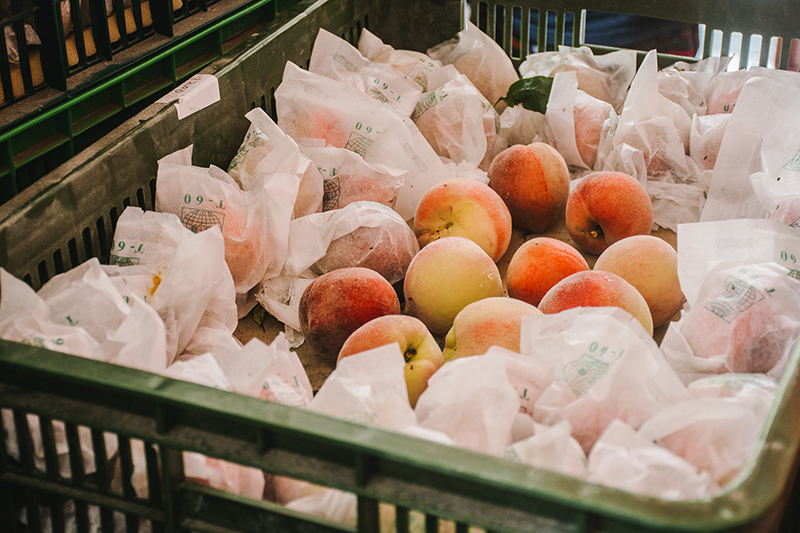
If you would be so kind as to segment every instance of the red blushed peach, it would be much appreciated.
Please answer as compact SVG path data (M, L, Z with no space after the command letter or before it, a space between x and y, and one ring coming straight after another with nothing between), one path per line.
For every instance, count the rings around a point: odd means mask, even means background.
M526 302L537 307L543 296L557 283L566 277L577 272L590 270L586 260L577 249L567 243L557 239L546 237L537 237L522 244L514 253L507 268L506 281L509 296Z
M446 361L459 357L485 354L493 344L519 353L522 316L543 314L534 306L515 298L503 297L489 297L469 304L455 317L453 325L445 339L444 357Z
M599 255L611 244L626 237L634 235L649 235L652 229L653 221L652 203L646 190L636 179L624 173L603 171L590 174L578 181L569 196L566 207L566 226L571 237L579 249L590 254Z
M498 194L487 185L469 178L455 178L438 183L427 191L418 204L414 220L414 231L421 248L442 237L458 236L467 238L475 242L496 262L500 260L508 248L512 233L512 220L510 212Z
M336 357L346 340L354 331L367 322L384 315L399 315L401 311L398 296L391 284L382 276L373 270L361 267L353 267L334 270L315 279L306 288L301 297L298 309L301 331L311 347L322 355Z
M569 194L569 170L562 156L551 145L536 142L529 145L514 145L500 152L493 160L489 168L488 174L490 181L489 186L496 191L506 204L511 214L514 225L540 234L550 227L563 215Z
M543 314L553 314L576 307L618 307L628 312L638 320L649 334L653 335L653 324L650 310L644 298L632 285L616 274L595 270L589 270L575 273L563 279L549 290L542 299L538 307Z
M625 238L612 244L598 257L593 269L615 273L630 283L642 294L650 309L654 327L662 325L669 321L681 308L685 299L681 289L677 267L677 252L671 245L659 237L648 235L637 235Z
M476 243L463 237L446 237L437 240L422 248L409 265L404 282L405 314L419 318L434 335L445 335L452 326L456 315L465 307L473 302L484 298L503 295L502 279L498 267L489 255Z
M428 378L443 364L442 351L433 336L419 319L404 315L386 315L372 320L361 326L350 335L340 350L337 362L345 357L393 343L398 343L406 361L405 376L411 407L415 407L418 397L427 387Z

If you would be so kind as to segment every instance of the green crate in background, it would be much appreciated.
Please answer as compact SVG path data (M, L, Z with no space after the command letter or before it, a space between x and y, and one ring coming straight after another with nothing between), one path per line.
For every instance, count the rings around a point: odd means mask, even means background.
M544 32L548 25L546 18L548 12L556 17L549 29L555 32L555 42L547 43L549 50L558 44L573 46L584 44L579 32L584 10L647 16L660 19L701 24L704 37L698 57L705 58L714 55L734 55L733 63L741 68L757 65L796 71L800 68L800 46L796 22L800 13L800 6L790 1L764 3L747 0L676 0L668 2L636 2L628 0L558 0L538 2L472 1L471 20L501 44L517 66L525 59L526 44L545 42ZM685 57L660 55L659 66L666 66ZM597 53L607 52L613 49L592 43L587 43ZM533 21L514 26L512 20ZM565 32L565 24L573 26L576 30ZM519 51L511 46L514 41L520 42Z
M350 531L339 525L301 515L264 501L253 501L184 480L180 452L190 450L358 494L358 532L377 531L378 502L387 502L398 509L397 531L404 531L409 509L423 513L432 533L439 518L456 521L458 533L473 525L495 532L763 532L776 530L796 475L800 436L800 352L794 351L756 454L733 485L711 500L671 502L589 484L563 475L239 395L20 344L0 340L0 409L12 412L19 435L27 435L25 414L34 413L46 428L51 420L66 421L75 475L65 480L53 463L52 439L44 433L48 460L44 472L34 467L28 438L20 439L21 462L12 462L0 445L0 521L11 533L37 531L34 511L29 529L16 524L17 512L47 506L56 522L63 518L62 503L73 500L82 525L95 510L110 531L114 510L124 514L132 532L140 516L155 531L185 532ZM179 121L172 104L152 104L99 140L13 194L0 208L0 266L38 288L51 277L96 256L106 263L116 220L127 205L153 209L157 159L193 143L197 165L227 167L249 125L244 113L259 105L274 116L273 94L287 60L306 66L318 28L324 28L353 42L365 27L395 47L422 50L454 36L461 27L463 3L458 0L305 0L289 8L252 37L202 70L219 78L221 101ZM76 435L80 427L92 428L93 441L100 443L104 431L118 436L122 472L131 471L131 448L141 444L146 452L150 497L138 498L127 484L118 492L110 490L108 458L98 457L96 475L82 477ZM52 155L74 143L74 119L55 113L42 120L52 132ZM714 21L710 8L745 6L745 2L689 3L675 2L686 21ZM123 102L127 92L110 83L86 107L110 108ZM525 9L581 12L579 3L563 2L526 2ZM164 73L156 60L136 71L144 80L158 80ZM623 3L598 0L591 8L624 11ZM639 4L635 10L662 15L667 8ZM778 14L775 27L781 29L791 8ZM1 152L11 151L6 139ZM35 147L35 137L24 142Z
M51 42L43 41L41 49L50 48L61 51L47 55L43 66L46 89L31 88L22 100L0 109L0 204L7 201L41 177L80 152L234 47L275 18L279 9L284 9L293 2L286 0L219 0L215 2L184 0L185 6L176 18L161 31L147 33L144 28L138 28L116 48L109 47L108 54L95 53L91 62L83 56L75 69L66 64L60 27L42 35L55 35ZM4 54L0 54L0 78L5 84L8 65ZM37 21L41 20L44 8L40 6L36 12ZM48 0L48 7L58 6L58 0ZM150 29L160 26L154 17ZM22 19L14 23L21 28ZM20 66L29 64L22 60ZM132 5L139 6L139 0Z

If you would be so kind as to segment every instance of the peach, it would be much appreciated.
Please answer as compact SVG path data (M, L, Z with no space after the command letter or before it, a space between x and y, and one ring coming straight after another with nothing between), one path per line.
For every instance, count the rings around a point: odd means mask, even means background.
M642 294L650 309L654 327L661 326L670 320L681 308L685 299L681 289L677 267L677 252L670 244L658 237L650 235L635 235L617 241L600 254L593 269L615 273L630 283Z
M580 271L586 271L590 269L586 260L579 251L569 244L560 240L548 237L537 237L522 244L514 253L508 265L506 275L506 283L509 296L526 302L537 307L545 293L558 282L568 276Z
M489 186L496 191L506 204L511 214L514 225L540 234L550 227L563 215L569 194L570 177L568 168L562 156L551 146L544 143L536 142L529 145L514 145L500 152L493 160L489 168L488 174L490 181Z
M458 236L467 238L475 242L496 262L500 260L508 248L512 233L512 221L510 212L498 194L486 184L469 178L453 178L436 184L424 194L417 207L414 220L414 232L421 248L438 239L448 236Z
M565 215L567 229L577 248L590 254L599 255L611 244L626 237L634 235L649 235L653 224L653 212L651 200L645 188L635 178L620 172L604 171L589 174L578 181L569 195Z
M499 269L493 260L478 244L464 237L453 236L439 239L422 248L409 265L404 282L405 314L419 318L434 335L444 335L450 329L457 314L470 303L484 298L503 295L503 286Z
M434 338L425 325L419 319L404 315L386 315L372 320L361 326L350 335L340 350L337 362L344 357L396 342L398 343L406 361L405 373L410 403L413 408L419 396L427 387L428 378L443 364L442 351Z
M375 226L362 226L349 233L334 240L329 244L325 256L316 262L312 269L319 273L326 273L337 269L349 267L362 267L372 269L380 274L393 284L403 279L409 264L419 250L419 246L413 231L403 219L389 208L381 204L371 202L370 205L387 212L385 223Z
M653 324L650 310L644 298L635 287L616 274L597 270L589 270L575 273L565 278L552 287L543 297L538 307L543 314L554 314L561 311L577 307L618 307L628 312L638 320L649 334L653 335Z
M298 309L301 331L311 347L321 355L336 357L348 337L358 328L371 320L384 315L399 315L401 311L398 296L391 284L382 276L371 269L360 267L352 267L334 270L315 279L308 285L301 296Z
M520 332L522 317L528 315L542 315L541 311L531 304L510 297L489 297L472 303L463 308L455 318L452 326L445 339L444 357L446 361L456 358L484 354L493 344L516 352L520 352Z

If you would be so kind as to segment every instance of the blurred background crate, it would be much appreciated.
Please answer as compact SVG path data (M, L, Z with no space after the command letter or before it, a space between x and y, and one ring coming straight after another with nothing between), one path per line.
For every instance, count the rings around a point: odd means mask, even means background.
M0 22L5 36L0 56L0 204L93 143L266 25L294 0L176 0L153 2L146 0L37 0L4 0Z

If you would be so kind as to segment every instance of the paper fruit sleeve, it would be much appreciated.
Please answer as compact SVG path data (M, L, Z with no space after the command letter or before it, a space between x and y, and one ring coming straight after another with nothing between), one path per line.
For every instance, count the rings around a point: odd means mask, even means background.
M422 92L420 85L389 64L372 62L363 56L359 50L343 39L321 28L315 40L309 65L309 71L346 83L370 96L383 106L405 117L410 116Z
M358 49L366 59L378 63L384 63L388 64L419 84L423 91L429 91L428 78L431 73L442 67L442 62L434 59L423 53L411 50L397 50L385 43L377 36L365 28L361 32L358 44Z
M477 167L484 159L490 146L493 146L497 135L496 128L497 115L492 106L467 77L456 72L454 77L421 97L412 115L412 119L438 155L457 163L466 161ZM475 134L483 130L484 135Z
M242 191L229 176L225 179L220 174L228 175L219 169L214 173L208 169L190 166L161 163L159 167L157 181L156 210L177 215L185 227L197 233L218 225L225 240L224 251L225 259L235 284L237 294L244 294L262 280L269 264L270 251L267 247L270 229L263 194L257 188L250 192Z
M326 77L308 72L287 61L282 82L275 93L279 127L295 139L308 138L324 140L325 145L348 149L362 156L366 162L408 171L394 207L406 221L413 218L419 200L431 186L449 177L447 169L411 120L402 118L378 105L374 99L351 87Z
M789 270L775 263L745 264L738 262L722 264L711 270L704 280L693 308L680 325L679 330L700 365L706 367L706 373L762 373L778 378L782 375L791 350L800 332L800 283Z
M308 159L303 155L294 139L282 131L262 109L257 107L250 111L245 116L251 124L237 153L229 165L228 172L243 190L249 191L260 184L264 178L273 174L282 174L295 175L300 178L296 197L292 217L295 218L316 212L321 209L323 194L323 179L316 166L308 164Z
M444 65L451 64L460 72L468 77L478 89L493 105L502 97L506 95L511 84L518 80L519 76L509 57L495 41L471 22L467 22L467 27L463 30L453 39L446 41L428 49L427 53L431 58L441 61Z

